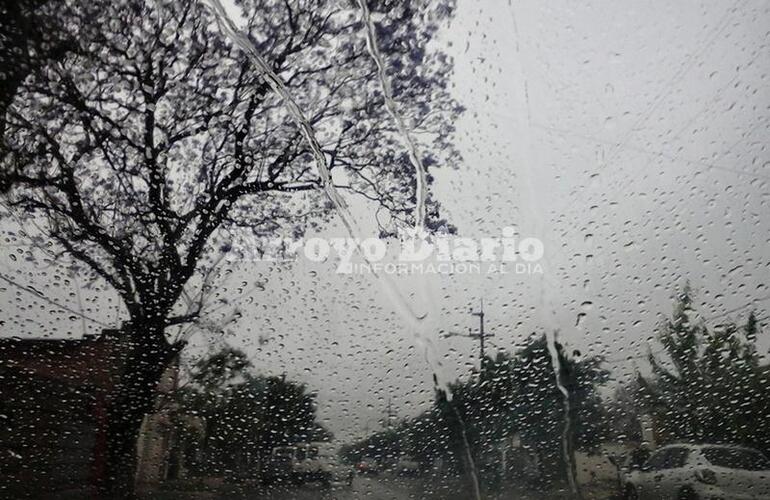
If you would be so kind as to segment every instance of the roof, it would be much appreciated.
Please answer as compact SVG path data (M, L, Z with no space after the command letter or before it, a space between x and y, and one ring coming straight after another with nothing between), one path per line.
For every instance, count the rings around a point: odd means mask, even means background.
M722 443L692 443L683 442L679 443L671 443L660 447L654 451L658 451L676 447L677 448L685 448L693 450L697 450L705 448L713 448L736 449L757 452L758 450L747 446Z
M112 387L123 366L124 350L120 348L121 340L110 332L97 336L89 336L78 339L60 339L12 338L0 339L0 371L10 371L37 378L55 380L72 385L90 385L107 389Z

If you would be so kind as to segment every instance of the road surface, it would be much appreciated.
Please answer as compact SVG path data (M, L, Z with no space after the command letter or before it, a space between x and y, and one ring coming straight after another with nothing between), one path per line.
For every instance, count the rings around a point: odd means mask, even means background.
M256 500L355 500L363 499L370 500L400 500L423 499L428 500L448 498L454 498L448 490L443 492L435 491L444 488L432 486L432 482L428 482L420 478L356 476L351 487L325 488L319 485L309 484L295 489L273 492L252 497Z
M457 479L444 479L433 477L397 477L386 475L378 476L356 476L352 486L329 488L313 483L295 487L263 489L232 485L226 486L218 492L188 491L166 492L148 497L154 500L292 500L473 500L473 494L461 487L462 482ZM508 484L494 493L485 492L484 500L561 500L567 496L563 490L541 491L534 491L522 485ZM608 500L616 498L614 486L610 485L598 485L594 487L583 487L583 497L587 500Z
M400 500L473 500L473 493L463 490L459 481L454 479L448 480L421 478L378 476L357 476L352 486L329 490L319 486L308 485L295 489L249 497L244 497L253 500ZM510 484L495 493L486 492L484 496L485 500L560 500L568 496L563 490L555 490L547 492L530 490L521 486ZM612 485L597 485L590 487L586 485L583 489L583 497L587 500L609 500L617 498Z

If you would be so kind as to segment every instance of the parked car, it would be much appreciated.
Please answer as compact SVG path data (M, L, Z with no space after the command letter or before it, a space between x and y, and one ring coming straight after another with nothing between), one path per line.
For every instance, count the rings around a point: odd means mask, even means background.
M263 482L267 484L280 483L296 482L294 471L294 466L297 449L293 446L280 446L272 449L270 456L262 467L261 477Z
M363 460L356 464L356 468L360 474L376 475L381 472L381 468L379 464L375 461L369 460Z
M638 471L650 457L652 452L648 446L642 446L634 449L626 455L614 458L613 462L618 469L618 478L620 487L620 491L626 491L633 472Z
M295 476L302 482L320 481L325 484L333 486L348 485L352 484L355 469L339 462L337 455L337 450L334 444L330 443L319 442L296 445L297 451L293 468Z
M272 451L270 459L263 472L263 480L267 483L281 482L299 484L310 482L320 482L330 486L348 485L352 484L354 473L353 467L342 465L338 460L335 446L330 443L303 443L292 446L275 447Z
M770 498L770 461L760 452L749 448L727 445L695 444L676 444L663 447L654 452L641 467L628 473L625 494L626 499L653 500L665 499L680 500L703 499L741 500Z
M408 457L401 457L396 463L394 470L397 474L404 475L415 475L419 473L420 468L418 462Z

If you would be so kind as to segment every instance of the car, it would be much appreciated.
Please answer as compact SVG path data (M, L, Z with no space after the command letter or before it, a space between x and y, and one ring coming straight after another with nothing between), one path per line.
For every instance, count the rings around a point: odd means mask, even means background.
M300 482L306 482L319 481L330 486L340 486L352 484L354 471L352 467L341 464L337 458L337 449L332 443L318 442L296 445L297 452L293 466L294 476L298 478Z
M642 467L645 461L649 458L652 452L648 446L642 446L634 449L626 455L615 457L612 460L618 469L618 479L620 487L620 491L626 491L626 488L629 483L632 473Z
M659 448L638 469L628 471L624 494L627 500L690 500L694 499L749 500L770 499L770 461L759 451L741 446L710 444L673 444Z
M301 443L291 446L283 446L274 448L267 466L263 472L263 482L268 483L301 484L311 482L320 482L328 486L339 486L352 484L354 473L353 468L339 463L334 445L326 442L319 442L315 443Z
M377 475L380 473L381 468L377 462L370 460L363 460L356 464L356 468L360 474Z
M397 474L404 475L415 475L419 473L420 467L418 462L408 457L401 457L396 463L394 470Z
M294 446L282 446L273 448L270 455L263 465L261 473L262 482L266 484L295 482L293 467L297 451Z

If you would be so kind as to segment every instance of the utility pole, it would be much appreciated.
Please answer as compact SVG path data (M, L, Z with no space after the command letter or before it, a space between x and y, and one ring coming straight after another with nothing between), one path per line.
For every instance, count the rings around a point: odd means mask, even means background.
M386 422L386 427L388 431L392 430L392 425L393 419L395 415L392 409L392 399L390 396L388 399Z
M484 341L485 337L484 322L483 299L480 299L480 308L478 312L471 311L471 315L479 317L479 330L478 334L469 333L471 337L476 337L479 339L480 349L480 363L482 363L485 358L485 347Z
M473 332L470 328L468 334L463 334L452 332L445 334L446 338L457 336L465 337L479 340L479 366L480 372L482 375L485 361L485 339L495 335L491 333L486 333L485 328L485 320L484 322L485 315L483 307L483 298L480 302L480 307L478 311L474 311L471 308L470 315L479 317L479 328L478 332Z

